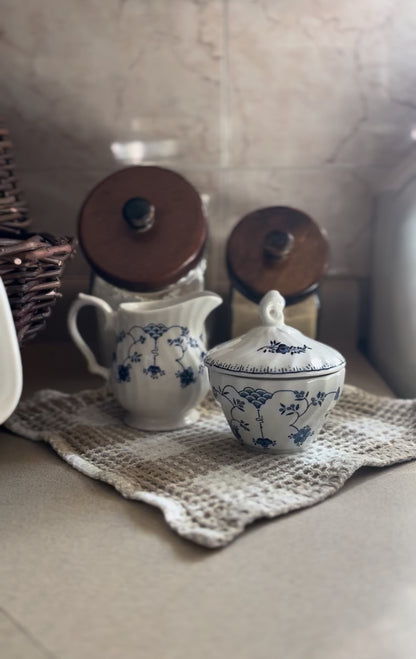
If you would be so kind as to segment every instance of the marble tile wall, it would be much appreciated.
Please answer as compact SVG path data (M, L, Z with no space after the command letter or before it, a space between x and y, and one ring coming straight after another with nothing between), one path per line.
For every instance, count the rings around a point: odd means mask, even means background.
M233 225L247 212L266 205L283 204L299 207L315 218L327 232L331 248L329 276L368 278L375 201L379 183L386 171L409 152L416 127L416 2L410 0L41 0L0 0L0 112L12 134L21 183L31 208L37 230L74 234L77 212L88 190L106 175L128 162L157 163L182 173L210 199L209 217L211 229L209 286L221 291L228 286L223 260L224 243ZM70 267L68 276L86 278L88 269L80 253ZM135 143L134 154L126 152L126 144Z

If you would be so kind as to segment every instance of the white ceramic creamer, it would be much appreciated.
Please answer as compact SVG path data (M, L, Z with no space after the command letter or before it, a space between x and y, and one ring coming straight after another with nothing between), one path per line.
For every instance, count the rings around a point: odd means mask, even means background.
M205 291L173 299L145 302L123 302L115 311L102 299L80 293L71 306L68 319L69 331L75 343L86 358L90 372L103 376L109 383L110 388L121 405L127 412L125 419L126 424L143 430L168 430L187 426L198 419L196 407L205 396L209 388L208 374L203 362L207 353L204 338L205 317L223 301L218 295ZM94 355L81 336L76 325L78 312L85 305L95 306L103 312L105 327L113 336L112 364L110 368L98 364Z

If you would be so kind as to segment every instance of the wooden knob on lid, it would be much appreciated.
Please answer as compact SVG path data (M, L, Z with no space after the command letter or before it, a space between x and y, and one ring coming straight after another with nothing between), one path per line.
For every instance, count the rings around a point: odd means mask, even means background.
M322 230L314 220L302 211L289 207L275 206L256 210L243 217L234 228L229 237L226 250L228 272L233 286L252 301L258 302L269 290L278 289L289 304L308 295L316 289L327 267L328 243Z
M285 259L290 253L294 245L294 236L289 232L278 230L273 230L266 234L264 241L264 252L266 259L276 262Z
M155 217L155 207L146 199L139 197L133 197L124 204L122 211L123 216L129 226L136 231L146 231L152 228Z

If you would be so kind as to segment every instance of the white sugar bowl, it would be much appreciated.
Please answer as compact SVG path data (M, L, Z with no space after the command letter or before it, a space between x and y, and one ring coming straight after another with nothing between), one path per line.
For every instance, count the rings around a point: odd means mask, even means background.
M285 325L283 312L285 300L277 291L271 290L260 301L260 315L264 326L257 327L242 336L217 346L209 351L205 359L214 396L221 405L234 436L242 444L250 447L273 452L295 452L303 449L318 436L327 415L340 397L345 378L345 359L338 351L306 336L292 327Z

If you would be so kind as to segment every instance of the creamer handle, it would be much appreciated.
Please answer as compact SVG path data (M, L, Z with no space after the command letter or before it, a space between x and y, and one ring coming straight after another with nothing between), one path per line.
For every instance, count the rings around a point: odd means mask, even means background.
M110 369L98 364L95 356L90 348L82 337L78 329L77 320L79 310L85 306L94 306L98 308L104 313L105 323L105 329L110 328L113 324L113 320L115 313L107 302L99 298L85 294L79 292L78 296L71 305L68 316L68 326L69 332L74 342L84 356L87 362L87 366L90 373L101 376L108 381L110 374Z

